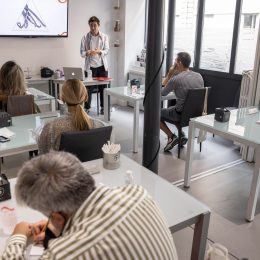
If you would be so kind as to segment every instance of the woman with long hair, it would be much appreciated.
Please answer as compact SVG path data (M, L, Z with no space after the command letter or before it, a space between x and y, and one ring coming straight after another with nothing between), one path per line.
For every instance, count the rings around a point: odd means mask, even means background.
M41 134L38 139L38 147L40 153L46 153L52 150L59 150L60 140L62 132L74 131L78 131L87 130L104 126L104 124L100 121L92 118L88 116L84 109L84 104L87 100L88 96L86 88L82 82L76 79L69 79L63 84L62 89L61 98L64 103L68 106L68 112L66 115L48 123L44 126Z
M7 61L7 62L3 64L0 70L0 94L5 95L25 95L26 93L26 88L24 76L23 72L20 66L13 61Z

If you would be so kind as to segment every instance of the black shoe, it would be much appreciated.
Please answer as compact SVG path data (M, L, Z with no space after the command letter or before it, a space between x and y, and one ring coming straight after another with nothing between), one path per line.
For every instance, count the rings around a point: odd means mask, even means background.
M171 139L169 139L167 144L164 148L164 152L167 152L171 150L174 146L178 144L178 137L175 135L173 135Z
M184 135L182 138L181 136L181 146L187 145L186 144L188 141L188 137L187 139Z
M103 115L104 115L104 109L102 107L100 110L100 114Z

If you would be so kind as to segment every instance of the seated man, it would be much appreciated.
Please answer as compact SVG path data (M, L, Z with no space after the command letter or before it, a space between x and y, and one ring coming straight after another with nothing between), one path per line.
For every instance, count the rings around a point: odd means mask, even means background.
M63 152L52 152L37 157L25 163L19 173L16 187L16 195L18 203L22 203L48 216L49 220L33 224L24 222L17 224L11 236L1 259L24 259L27 239L33 235L35 242L43 242L45 249L40 259L156 259L173 260L178 259L170 231L160 210L152 199L141 186L128 185L120 187L109 188L101 185L96 188L94 179L90 176L79 160L74 155Z
M178 53L174 64L171 66L167 75L163 82L163 88L161 93L163 96L168 94L169 92L174 91L176 96L176 105L161 110L161 116L160 129L167 135L168 139L167 144L164 149L165 152L170 151L178 142L178 137L173 133L171 131L165 122L178 121L180 118L181 114L186 97L189 89L198 88L204 88L204 83L202 77L200 74L189 70L191 59L190 55L185 52ZM182 143L183 145L187 143L187 139L182 132Z

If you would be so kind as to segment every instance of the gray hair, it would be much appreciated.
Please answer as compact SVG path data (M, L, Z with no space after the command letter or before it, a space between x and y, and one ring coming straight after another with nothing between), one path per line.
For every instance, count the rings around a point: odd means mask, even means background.
M73 214L82 204L95 188L95 182L81 163L74 155L64 152L50 152L50 153L38 156L25 163L18 174L18 179L15 188L17 203L24 204L34 209L39 211L48 216L53 212L62 212L68 214Z

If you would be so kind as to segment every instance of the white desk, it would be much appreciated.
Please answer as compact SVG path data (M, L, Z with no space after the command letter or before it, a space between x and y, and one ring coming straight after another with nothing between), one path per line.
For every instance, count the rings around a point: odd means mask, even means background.
M51 112L53 113L48 113L34 114L22 116L12 117L12 126L7 128L16 134L10 138L10 141L4 143L0 143L0 157L4 157L7 156L21 153L38 149L37 143L35 139L33 138L31 133L29 129L34 129L38 127L48 121L56 118L60 114L56 112Z
M43 78L39 75L35 75L29 78L30 79L25 78L26 84L27 82L28 87L34 87L36 85L47 84L49 88L49 94L53 93L52 92L52 80L51 82L52 78L51 77L47 78Z
M260 119L260 112L250 115L248 113L248 108L242 108L244 109L232 110L229 122L224 123L218 122L214 120L214 114L200 117L191 120L189 126L189 131L187 151L187 157L185 167L185 172L184 185L189 188L190 184L190 181L192 169L192 164L194 148L195 134L195 129L201 129L223 137L239 143L247 145L256 149L255 154L255 165L254 172L251 184L250 193L248 200L247 208L245 217L248 221L252 221L254 218L258 194L260 179L259 175L260 165L260 125L255 122Z
M107 170L102 167L103 160L101 159L96 160L84 163L87 167L94 164L100 168L100 173L92 176L95 178L97 184L102 183L110 187L125 185L125 178L124 173L130 169L133 171L133 175L134 183L143 186L150 194L158 204L165 216L171 232L175 232L191 225L195 224L191 259L199 259L204 260L204 255L206 247L206 244L210 214L209 208L185 192L156 175L149 170L140 165L134 161L123 155L121 155L121 165L119 169L113 170ZM18 219L21 220L33 221L32 218L35 214L35 221L39 220L39 213L31 212L32 213L27 215L28 209L17 207L16 209L18 213ZM0 207L7 204L9 202L8 201L0 203ZM15 182L15 180L11 180L12 190ZM13 197L12 200L15 204L15 200Z
M62 85L65 81L64 77L57 79L52 79L52 83L54 87L54 93L51 94L56 98L60 98L58 96L58 93L61 93L61 87L62 89L61 83ZM86 78L83 80L83 84L86 86L93 86L98 85L96 86L103 85L108 85L109 89L110 87L110 82L113 80L106 80L102 81L98 80L93 80L95 79L90 80Z
M138 152L138 148L139 126L139 110L141 102L143 102L144 96L144 86L140 86L142 87L138 89L137 93L133 95L130 88L126 87L118 87L107 89L104 90L104 119L106 122L110 121L110 97L112 96L120 99L121 100L127 101L133 104L134 109L133 128L133 152L136 153ZM163 100L167 100L176 99L175 94L171 92L166 96L162 96L161 99Z
M32 94L34 96L34 100L37 105L42 105L49 104L50 108L50 111L54 111L56 110L56 106L55 102L56 100L53 96L46 94L46 93L34 88L28 88L27 94Z

